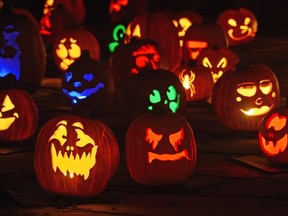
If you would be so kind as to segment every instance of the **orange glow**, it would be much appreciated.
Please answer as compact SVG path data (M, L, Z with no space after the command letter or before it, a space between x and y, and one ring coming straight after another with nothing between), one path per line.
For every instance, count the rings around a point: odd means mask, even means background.
M203 49L208 47L208 43L204 41L186 41L186 46L189 50L190 58L191 59L195 60L198 56L202 50Z

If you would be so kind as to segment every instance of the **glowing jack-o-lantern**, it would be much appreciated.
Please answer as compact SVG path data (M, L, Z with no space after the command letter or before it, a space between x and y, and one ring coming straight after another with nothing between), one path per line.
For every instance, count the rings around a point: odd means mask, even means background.
M63 72L67 70L67 69L74 61L80 57L83 50L88 50L92 59L99 60L100 58L100 49L98 41L96 37L90 32L84 29L80 28L74 28L76 29L71 29L64 31L59 34L53 47L53 55L56 66Z
M126 30L126 27L124 25L120 24L119 24L115 26L112 32L112 35L113 41L111 41L108 45L109 50L112 54L114 52L116 47L123 42L124 42L124 38Z
M59 116L49 120L41 129L38 135L35 148L34 163L37 179L44 190L57 194L73 196L92 196L101 193L105 188L108 182L119 166L119 150L117 141L111 130L104 124L96 120L85 119L79 116Z
M199 14L193 11L189 10L184 10L186 11L182 11L176 12L173 16L173 23L178 30L178 32L180 47L184 46L183 45L183 38L188 28L195 23L202 23L203 19Z
M288 162L288 112L287 108L280 107L271 110L268 114L266 114L261 123L258 130L258 138L261 149L265 157L273 162L278 163L283 163L287 164Z
M114 91L114 87L113 78L107 66L103 63L99 61L92 59L87 51L83 51L81 57L71 64L67 70L64 74L62 81L62 89L64 94L70 99L73 106L79 106L95 110L102 110L107 107L113 99Z
M6 12L0 10L0 52L0 89L17 88L25 90L30 93L34 93L40 88L42 79L44 75L46 67L46 54L45 47L38 28L32 20L28 16L14 13L8 9ZM4 4L6 8L5 1ZM9 5L6 6L9 8Z
M167 55L169 66L168 70L172 71L178 66L181 61L181 49L180 49L178 33L177 28L175 27L171 18L159 12L157 13L150 13L146 12L148 13L143 13L134 18L127 26L126 30L125 43L129 43L132 37L144 38L153 40L159 44L164 50Z
M22 90L14 89L9 90L4 90L0 92L0 141L20 141L25 140L29 138L33 135L37 128L38 124L38 110L36 105L32 97L26 92Z
M252 41L255 37L257 32L258 24L258 23L257 19L253 12L246 8L240 7L241 8L233 9L229 9L222 12L218 17L216 22L222 27L226 35L229 42L229 46L237 46L245 44Z
M152 185L160 185L180 183L188 179L193 172L196 160L196 144L193 132L191 127L184 117L175 113L145 113L136 117L130 124L127 131L125 140L126 158L128 169L131 176L135 181L141 184Z
M141 113L149 111L156 112L168 112L185 114L186 108L186 104L185 93L181 83L176 75L172 72L167 70L162 69L148 70L148 69L126 80L121 96L121 104L122 114L130 119L132 119Z
M207 49L200 53L200 54L197 58L197 64L205 67L211 70L211 75L212 73L214 84L225 72L233 70L239 62L239 58L238 57L233 51L228 48L224 48L224 47L220 48L218 47L214 47L211 49Z
M180 65L175 71L184 89L186 96L186 101L188 102L199 101L204 101L210 98L212 94L212 91L214 84L210 71L210 70L200 65L199 66L193 65L186 66Z
M196 60L199 55L203 50L210 49L215 46L222 47L228 47L228 41L224 32L221 27L217 24L212 22L203 22L201 23L196 23L192 25L186 30L186 34L183 38L182 55L182 59L184 64L188 64L190 60Z
M212 104L216 113L224 125L229 128L239 130L257 130L262 119L272 108L277 108L280 104L280 93L279 84L276 75L270 68L265 65L252 65L242 68L236 67L235 71L227 72L220 77L214 86L212 96Z

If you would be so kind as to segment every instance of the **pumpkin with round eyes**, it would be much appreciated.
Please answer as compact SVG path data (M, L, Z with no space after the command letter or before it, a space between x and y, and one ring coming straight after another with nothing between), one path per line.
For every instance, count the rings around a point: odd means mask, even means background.
M112 101L114 94L114 85L113 78L108 68L105 63L96 60L91 58L88 51L84 50L79 58L75 62L70 65L62 78L62 90L65 95L70 99L71 103L74 107L81 107L86 109L93 110L101 111L105 110Z
M193 172L196 161L196 143L192 129L190 125L183 116L176 113L143 113L136 117L130 124L127 131L125 141L126 160L130 176L138 183L146 185L161 185L174 184L183 182L189 178Z
M221 27L217 24L213 22L208 21L204 21L201 23L196 23L188 28L184 37L183 36L182 57L182 63L184 64L188 64L190 60L196 60L198 56L203 50L210 49L215 46L222 47L228 47L228 41L224 32Z
M118 169L120 157L118 143L116 138L108 126L97 120L86 119L76 115L69 116L58 116L51 119L43 125L39 133L36 142L34 157L34 166L37 179L42 188L48 192L68 196L93 196L102 192L105 188L110 179Z
M72 28L61 32L57 37L53 46L53 55L54 61L56 65L62 72L66 71L69 66L77 59L80 57L83 50L88 50L92 59L99 60L100 58L100 49L98 41L96 37L89 31L82 28Z
M165 112L180 113L184 115L186 111L186 101L184 89L180 81L176 75L172 72L167 70L161 69L148 69L136 75L132 76L126 80L122 93L120 97L120 102L121 112L129 121L141 113L146 112Z
M229 42L229 46L237 46L245 44L251 42L255 37L257 32L258 26L258 21L254 13L250 10L246 8L241 7L239 8L233 9L229 9L222 12L218 17L216 22L221 26L225 33Z
M259 127L258 132L258 139L260 147L265 157L269 160L274 163L283 164L287 164L288 162L288 123L287 125L288 119L288 109L283 107L279 107L271 110L270 112L265 115Z
M235 71L226 72L217 81L214 86L212 94L212 104L215 111L222 123L228 128L238 130L257 130L262 119L271 109L279 107L280 103L280 90L277 78L275 74L268 66L261 64L257 64L239 67L237 64Z
M17 89L6 90L0 91L0 141L7 141L11 142L18 141L23 141L33 136L37 128L39 116L38 115L38 110L36 105L32 97L25 91Z
M197 58L197 65L201 65L209 69L211 72L213 78L214 84L225 72L230 71L235 69L237 64L239 63L239 59L237 55L233 51L228 48L220 47L216 46L211 49L203 50L205 51L201 52Z

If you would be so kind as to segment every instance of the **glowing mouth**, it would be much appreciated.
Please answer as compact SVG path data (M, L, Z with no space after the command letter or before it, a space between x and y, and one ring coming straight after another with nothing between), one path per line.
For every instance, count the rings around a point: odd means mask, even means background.
M273 106L269 107L270 106L263 106L259 108L253 108L247 111L242 109L240 109L241 111L242 112L247 115L250 116L258 116L263 115L269 112L270 110Z
M191 159L188 154L187 150L183 150L183 151L178 153L172 154L157 154L152 152L148 152L148 162L151 163L152 161L156 159L162 161L174 161L179 160L183 158L186 158L187 160L191 160Z
M57 153L55 146L52 143L51 148L52 166L55 173L57 169L58 168L65 175L63 176L67 176L67 171L68 173L69 171L71 179L76 173L77 177L79 175L83 175L85 181L89 176L91 167L92 169L96 163L96 155L98 146L94 146L91 151L87 154L84 152L81 156L77 153L75 157L71 153L69 157L66 151L63 156L63 154L61 150Z
M19 117L18 113L14 113L12 117L4 118L0 118L0 131L2 131L7 130L16 119L16 118L20 118Z
M228 30L228 33L229 37L236 41L240 41L248 38L251 37L255 36L255 33L253 33L251 28L248 28L247 34L242 36L236 37L233 35L233 29Z
M286 134L285 136L277 141L275 145L274 144L272 141L266 141L261 135L262 146L264 149L266 154L270 156L275 156L282 152L286 149L287 145L287 139L288 135Z

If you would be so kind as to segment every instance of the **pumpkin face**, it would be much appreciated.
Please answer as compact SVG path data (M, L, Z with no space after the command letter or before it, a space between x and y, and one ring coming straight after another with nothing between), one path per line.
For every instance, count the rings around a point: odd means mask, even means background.
M239 59L237 55L234 52L227 48L221 48L217 47L217 48L208 49L201 52L197 58L197 64L205 67L209 69L210 69L213 79L214 83L226 72L235 69L237 63L238 64L239 63Z
M114 52L116 47L120 45L119 44L123 42L124 40L125 33L126 31L126 27L124 25L120 24L119 24L115 26L112 31L112 37L113 41L111 41L108 45L109 50L112 54Z
M214 85L213 79L209 70L202 66L198 66L194 65L196 66L179 66L175 71L184 89L186 96L186 100L187 102L200 101L204 101L210 98L212 94L212 90Z
M288 118L288 109L280 107L270 111L263 119L259 127L258 134L258 138L261 149L265 156L270 160L274 162L281 163L288 163L287 147L288 143L288 126L287 122Z
M280 104L280 93L278 81L273 71L268 67L264 65L253 65L241 69L237 69L234 71L228 72L222 75L214 85L212 96L212 104L217 114L224 125L229 128L239 130L257 130L261 120L272 108L277 108Z
M125 83L121 97L121 101L122 114L128 118L132 119L141 113L149 111L155 112L162 111L175 113L178 112L184 114L186 110L186 104L185 93L181 83L176 75L170 71L162 69L158 69L154 70L150 69L152 70L147 70L137 75L130 77Z
M126 135L125 144L127 165L131 176L135 181L141 184L152 185L160 185L180 183L186 180L192 173L194 169L196 160L196 143L192 129L187 121L180 115L173 113L160 114L150 113L145 113L136 117L129 125Z
M36 104L32 98L29 94L22 90L14 89L9 90L0 91L0 141L20 141L25 140L31 137L35 132L37 128L38 124L38 110Z
M64 94L69 98L74 106L79 106L84 107L95 110L100 110L107 106L112 100L114 92L114 85L112 76L109 71L107 66L103 63L95 60L91 58L88 52L84 51L81 57L71 64L67 70L64 74L62 82L62 89Z
M24 15L0 12L0 17L1 21L0 26L0 89L17 88L22 89L32 93L36 92L40 88L42 79L43 78L46 66L46 56L45 47L37 26L33 22L31 19Z
M181 50L179 45L179 41L178 32L176 28L173 23L172 19L165 15L161 13L144 13L139 15L132 20L128 25L126 29L126 33L125 42L129 43L132 37L144 38L153 40L159 44L164 50L167 54L168 61L170 65L168 69L172 71L178 66L181 60Z
M188 64L190 60L196 60L198 56L202 51L206 49L210 49L214 46L223 47L228 47L228 40L227 40L224 32L220 26L218 24L209 22L204 22L202 23L196 23L188 28L185 35L183 39L183 45L182 49L183 61L184 64Z
M119 163L119 150L117 141L111 130L104 124L96 120L90 120L82 118L78 116L58 116L48 121L41 129L37 138L35 150L34 165L37 178L40 184L46 191L62 195L75 196L92 196L98 194L104 190L108 182L118 167Z
M257 31L258 26L258 22L253 12L245 8L240 8L236 9L229 9L222 12L217 19L217 23L222 27L229 41L229 46L238 46L250 42L255 38Z
M80 57L83 50L88 50L92 59L99 60L100 58L100 49L99 44L97 38L93 34L86 30L78 28L75 29L71 29L61 32L58 36L55 42L53 50L53 55L56 66L63 72L67 70L67 69L74 61Z

